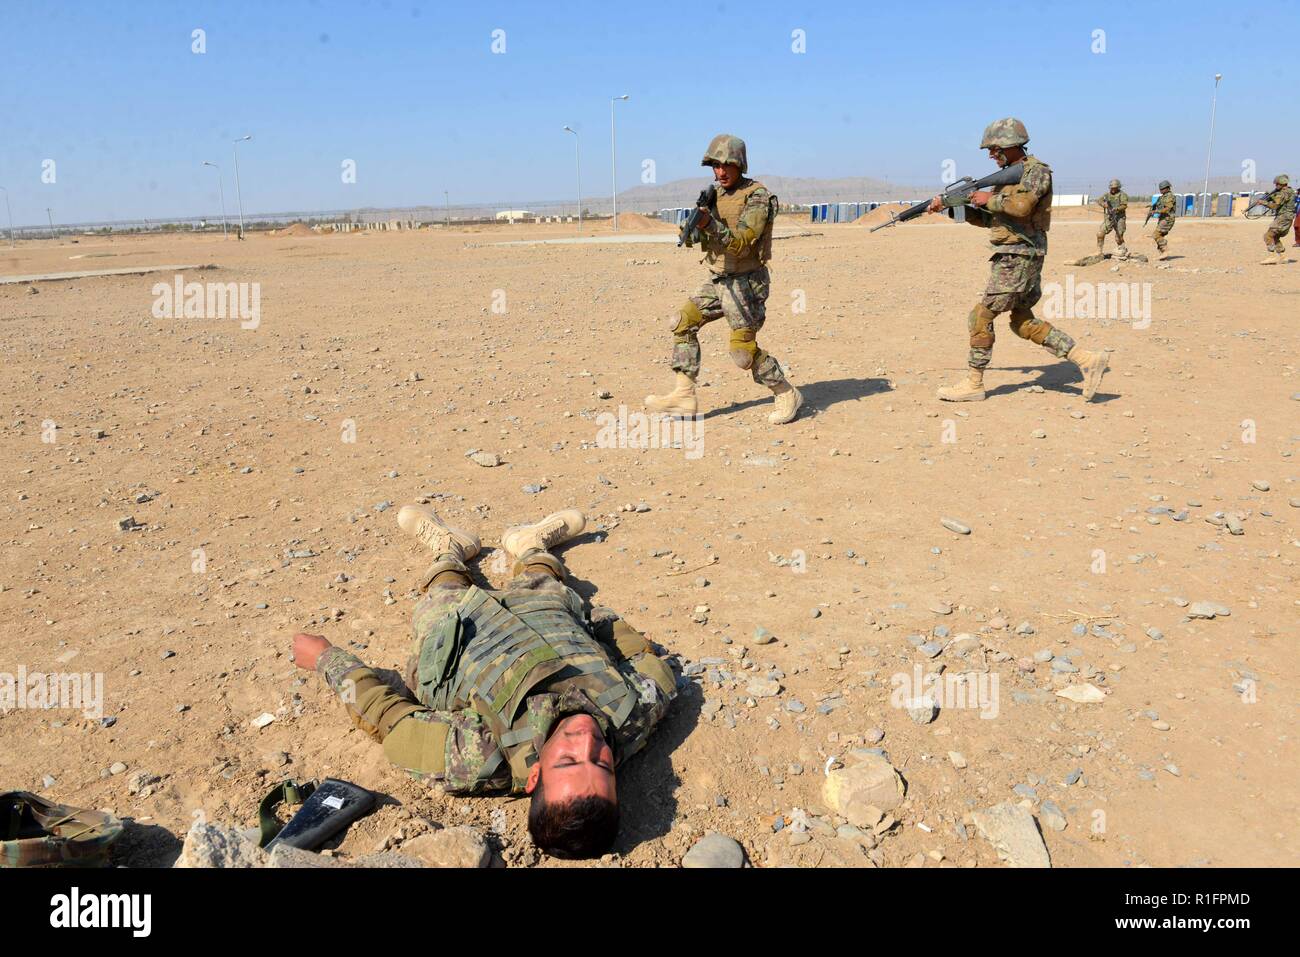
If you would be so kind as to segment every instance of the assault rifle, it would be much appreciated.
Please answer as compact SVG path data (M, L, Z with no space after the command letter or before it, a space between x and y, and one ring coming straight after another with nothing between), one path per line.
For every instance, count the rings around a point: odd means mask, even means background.
M952 195L965 197L974 192L990 187L1019 184L1023 170L1023 162L1017 162L975 181L970 177L964 177L947 187L941 195L946 196ZM871 228L871 232L916 218L926 211L931 201L927 199L913 205L901 213L893 214L889 220Z
M1155 207L1155 200L1153 200L1150 205L1145 219L1143 225L1143 229L1148 224L1151 218L1154 213Z
M681 247L688 239L699 223L702 209L712 209L716 198L716 184L711 184L701 191L694 208L683 225L679 234L677 246Z
M1252 199L1244 213L1247 218L1256 219L1266 216L1274 211L1268 206L1264 204L1272 198L1274 192L1269 192L1261 195Z

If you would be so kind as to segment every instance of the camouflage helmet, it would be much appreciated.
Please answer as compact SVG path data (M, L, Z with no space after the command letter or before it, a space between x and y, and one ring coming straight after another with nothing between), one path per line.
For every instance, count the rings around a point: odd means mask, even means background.
M0 795L0 867L107 866L110 846L122 836L123 826L116 817L108 813L55 804L29 792L11 791Z
M1285 186L1289 185L1289 176L1284 173L1275 177L1274 184L1280 186Z
M701 162L701 166L710 166L729 163L737 165L741 174L747 173L747 161L746 146L743 140L738 137L728 134L719 134L712 139Z
M1109 188L1121 188L1121 182L1117 179L1112 179L1109 183Z
M1171 185L1169 181L1163 179L1158 185L1158 189L1162 191L1167 189L1171 189Z
M992 147L998 147L1002 148L1022 146L1029 141L1027 130L1021 121L1013 117L1009 117L995 121L987 126L983 135L980 149L986 149Z

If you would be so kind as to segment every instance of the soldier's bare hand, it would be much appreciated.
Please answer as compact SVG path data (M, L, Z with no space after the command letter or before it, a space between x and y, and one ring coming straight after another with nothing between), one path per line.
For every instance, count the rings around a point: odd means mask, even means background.
M926 210L931 213L940 213L943 209L943 201L941 196L934 196Z
M992 193L987 191L976 191L970 194L969 200L970 204L981 208L985 206L992 197Z
M323 636L298 633L292 639L292 656L296 665L306 670L315 670L319 657L333 645Z

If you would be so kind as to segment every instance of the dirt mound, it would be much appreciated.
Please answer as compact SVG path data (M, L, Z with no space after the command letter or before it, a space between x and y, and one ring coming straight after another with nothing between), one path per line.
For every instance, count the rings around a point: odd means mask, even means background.
M278 236L312 236L319 235L312 228L303 223L299 222L280 229L270 231L269 235Z
M909 208L907 204L895 203L890 203L880 206L852 221L852 225L859 226L872 227L889 221L892 216L900 214ZM926 213L908 222L925 223L943 222L948 220L947 215Z
M622 213L617 216L617 227L619 232L672 232L675 228L670 224L657 218L637 213ZM611 222L610 229L614 228Z

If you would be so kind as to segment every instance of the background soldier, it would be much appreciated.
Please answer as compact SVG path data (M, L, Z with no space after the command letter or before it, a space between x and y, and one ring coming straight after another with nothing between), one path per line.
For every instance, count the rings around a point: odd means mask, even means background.
M937 213L947 206L967 204L966 222L990 230L992 271L984 296L967 317L970 335L969 375L966 381L938 390L939 398L948 401L976 401L985 399L983 375L990 361L995 337L994 322L999 314L1010 311L1010 326L1017 335L1043 346L1059 358L1067 358L1078 366L1084 377L1083 394L1085 401L1092 399L1108 366L1106 353L1083 350L1063 331L1034 316L1031 307L1041 299L1040 281L1051 217L1052 180L1050 167L1022 149L1029 139L1025 127L1017 118L1004 118L987 126L980 147L1002 168L1023 160L1023 175L1017 185L997 187L993 192L976 191L965 197L958 195L935 196L929 208Z
M318 636L299 634L293 640L294 661L301 667L318 671L343 702L357 726L382 743L387 758L419 780L437 781L449 792L474 794L494 790L531 794L529 829L536 846L556 856L589 857L604 853L616 838L619 818L614 769L641 748L677 693L673 671L655 655L646 639L606 608L586 619L581 598L563 583L565 566L548 550L580 534L586 522L576 508L557 512L537 523L509 528L502 537L502 549L515 560L514 578L504 591L492 592L474 586L465 563L481 550L478 537L445 524L430 507L406 505L398 514L399 526L425 543L437 556L420 585L424 593L413 613L415 644L406 681L420 702L395 692L356 656Z
M705 210L697 229L686 239L687 245L700 244L705 254L704 262L713 274L681 308L673 327L674 345L671 366L677 374L676 388L665 395L645 397L648 411L693 416L697 410L695 383L700 369L701 352L697 334L700 327L724 316L730 327L729 355L738 367L749 370L754 381L771 389L775 397L775 408L768 418L772 424L785 424L795 419L803 396L788 381L777 359L760 348L755 339L765 320L765 305L770 289L769 262L777 200L762 184L746 177L747 159L745 142L737 137L721 133L711 141L700 165L712 167L717 188L714 208Z
M1159 183L1159 190L1160 194L1153 207L1153 212L1158 216L1154 237L1158 253L1162 256L1167 250L1167 236L1174 226L1175 222L1174 212L1177 202L1177 197L1172 193L1170 181L1164 180Z
M1277 258L1267 258L1261 262L1266 265L1285 262L1286 247L1283 240L1295 220L1297 200L1296 191L1289 186L1289 178L1287 174L1282 174L1274 178L1274 189L1261 201L1261 205L1275 211L1275 218L1266 231L1264 236L1266 247L1269 251L1275 253Z
M1112 229L1115 231L1119 258L1127 258L1128 252L1124 238L1126 226L1126 211L1129 197L1121 190L1121 182L1117 179L1112 179L1109 184L1109 191L1098 198L1098 202L1102 209L1104 219L1097 235L1098 255L1104 254L1104 238Z

